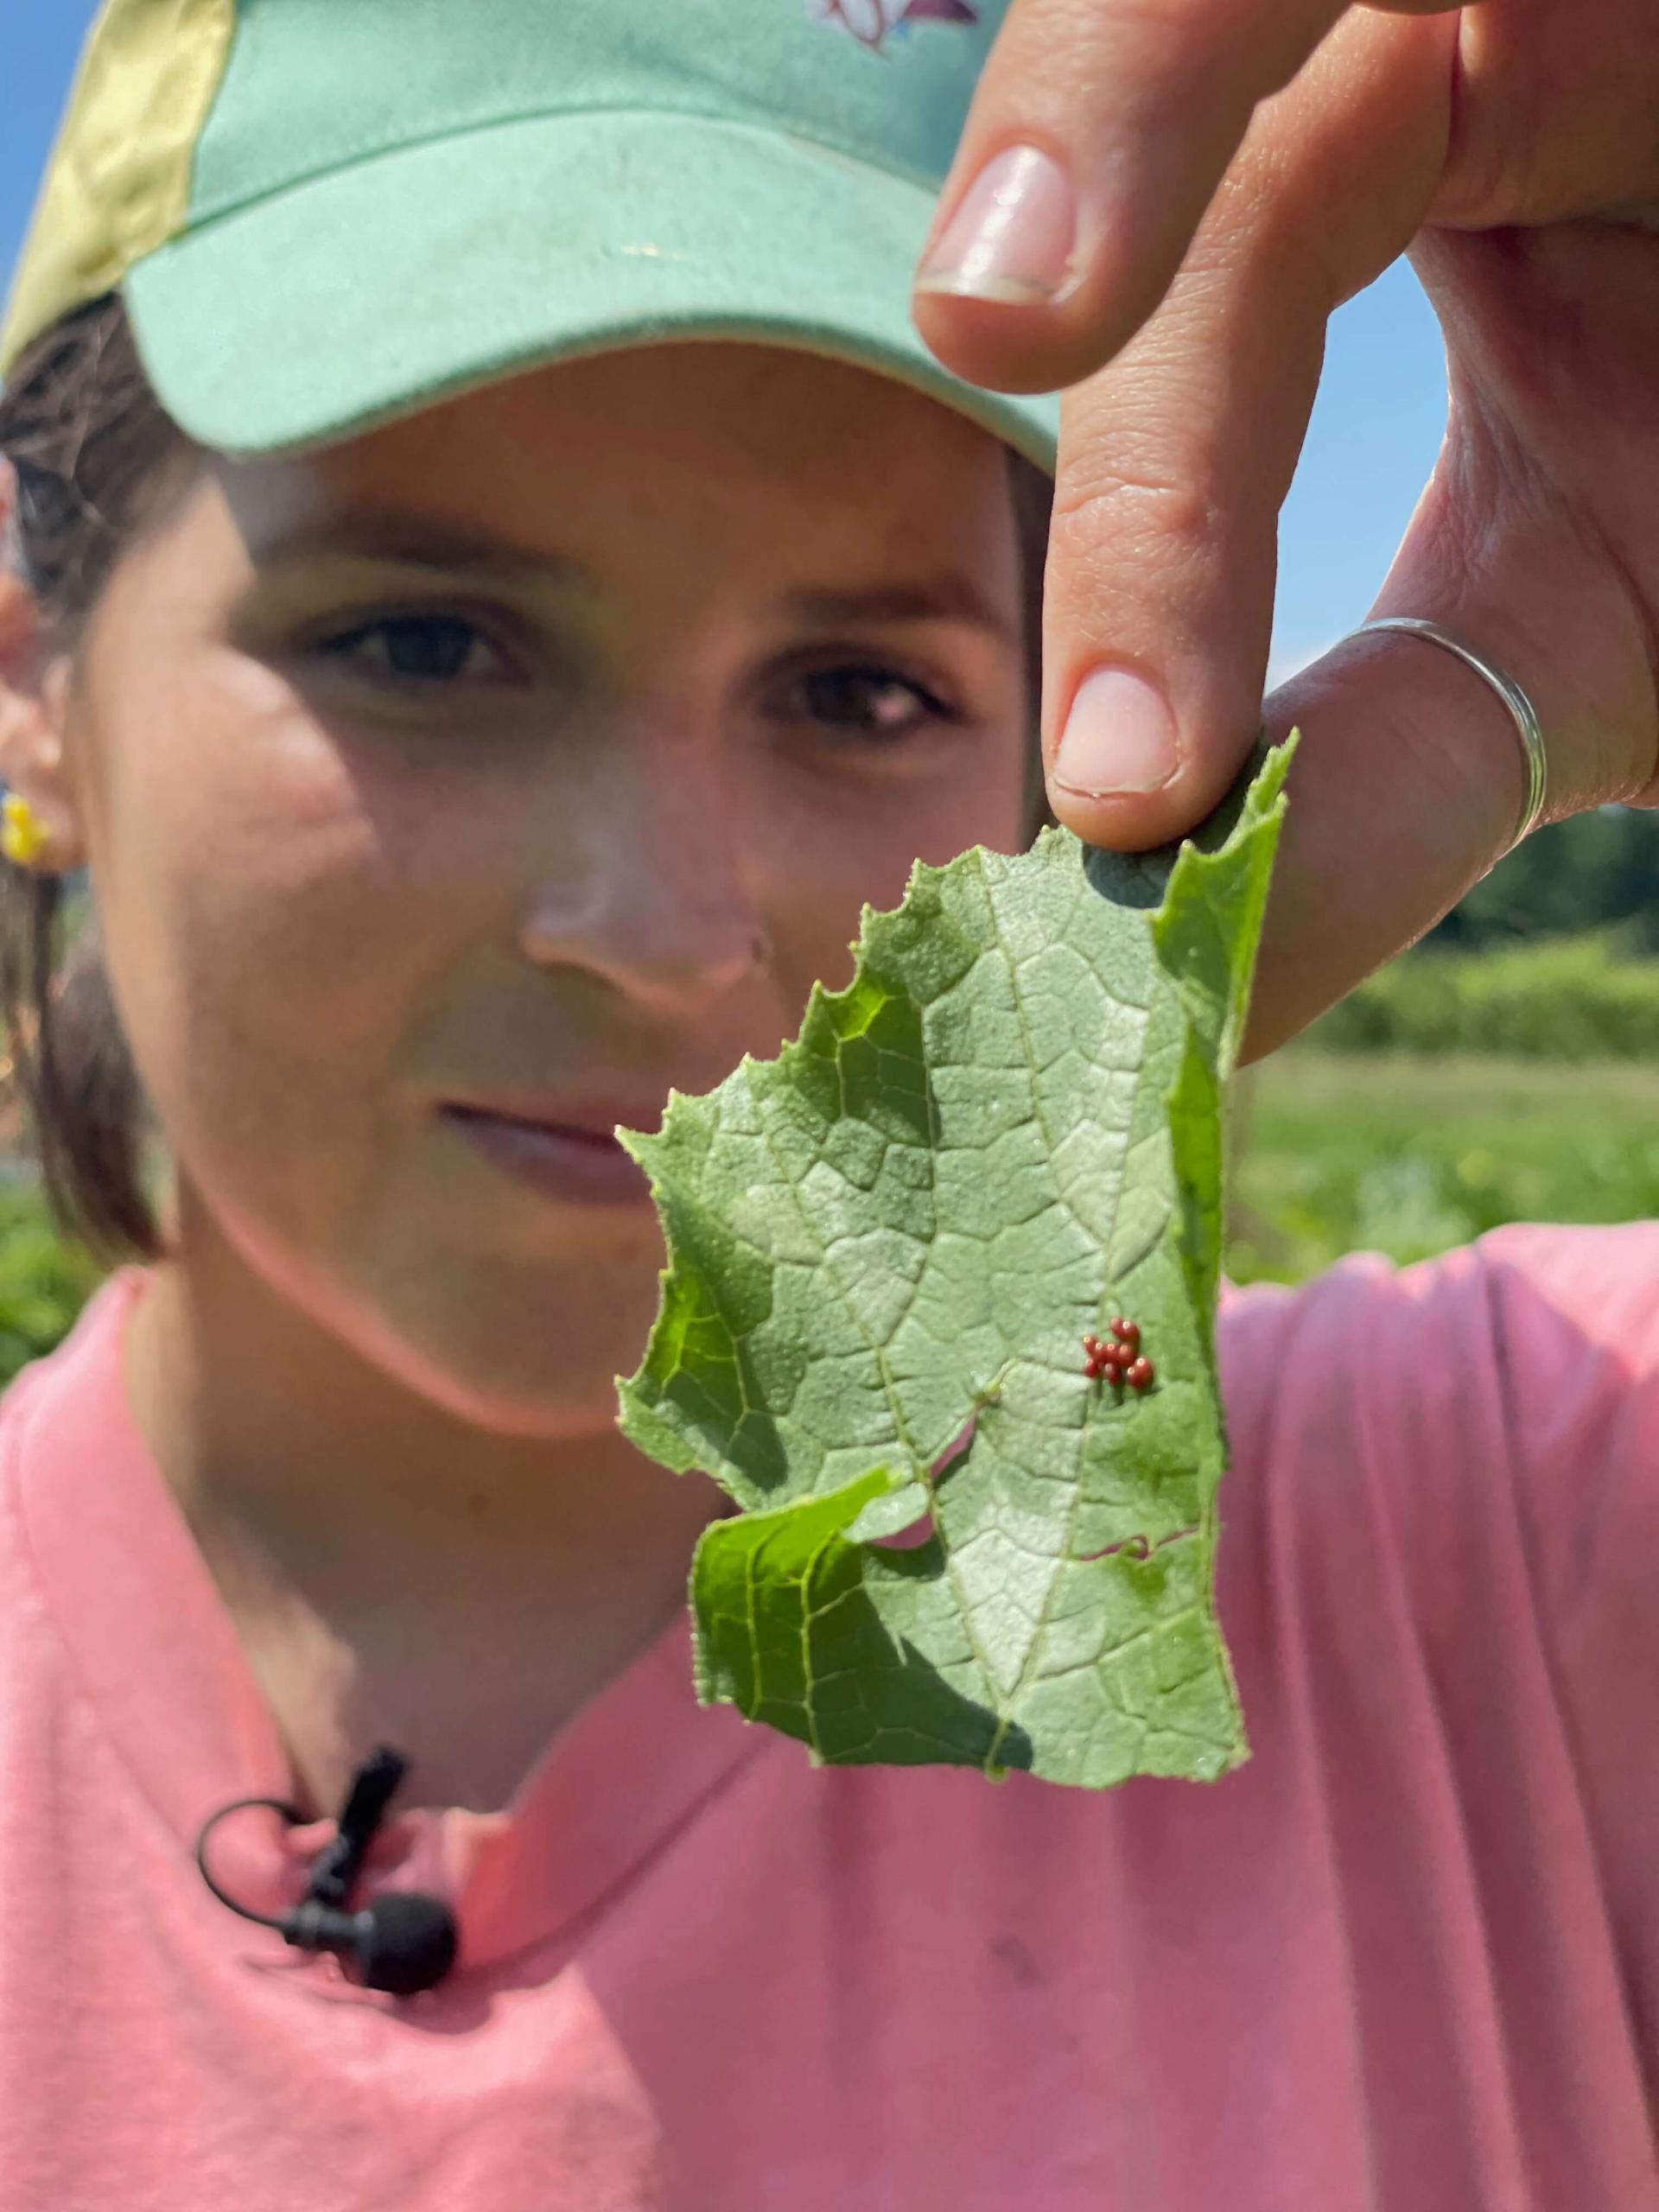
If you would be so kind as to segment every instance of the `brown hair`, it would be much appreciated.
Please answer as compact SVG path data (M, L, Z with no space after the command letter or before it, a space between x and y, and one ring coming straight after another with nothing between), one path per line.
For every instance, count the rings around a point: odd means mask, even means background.
M143 369L120 296L111 294L63 321L25 353L0 397L0 457L10 463L17 482L7 562L36 597L53 645L72 652L124 550L189 481L201 455L163 410ZM26 1107L58 1226L110 1263L160 1258L165 1245L143 1173L152 1119L115 1009L85 887L0 861L0 1011L10 1051L5 1086ZM1044 472L1010 453L1014 512L1025 556L1028 672L1033 710L1040 695L1041 601L1052 486ZM1046 819L1040 758L1033 741L1028 789L1033 830Z
M86 892L78 881L0 863L0 1010L9 1049L8 1090L26 1107L58 1226L108 1262L160 1257L163 1243L143 1176L149 1111L111 999ZM35 596L53 646L72 652L120 556L173 486L185 480L195 451L159 406L138 359L122 302L112 294L62 322L24 353L0 398L0 456L10 463L16 484L6 562Z

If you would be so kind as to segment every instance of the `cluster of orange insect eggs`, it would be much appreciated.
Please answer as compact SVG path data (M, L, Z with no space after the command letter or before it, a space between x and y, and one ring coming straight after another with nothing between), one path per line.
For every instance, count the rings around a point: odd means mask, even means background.
M1126 1385L1142 1395L1155 1382L1155 1370L1150 1360L1140 1353L1141 1330L1134 1321L1119 1316L1110 1322L1110 1338L1104 1342L1091 1332L1084 1335L1083 1344L1087 1358L1086 1374L1090 1382L1106 1380L1116 1389Z

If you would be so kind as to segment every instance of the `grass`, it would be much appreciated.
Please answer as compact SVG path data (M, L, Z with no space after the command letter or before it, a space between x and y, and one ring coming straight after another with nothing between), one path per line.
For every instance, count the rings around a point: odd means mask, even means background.
M1624 1059L1586 1064L1465 1056L1431 1059L1402 1054L1329 1053L1293 1047L1245 1074L1235 1092L1233 1210L1227 1264L1233 1279L1304 1280L1351 1249L1376 1249L1403 1263L1448 1249L1511 1219L1611 1223L1659 1215L1659 1084L1651 1068Z
M0 1183L0 1384L9 1380L27 1362L54 1347L100 1278L100 1270L77 1249L67 1245L56 1236L44 1204L32 1181L8 1179Z

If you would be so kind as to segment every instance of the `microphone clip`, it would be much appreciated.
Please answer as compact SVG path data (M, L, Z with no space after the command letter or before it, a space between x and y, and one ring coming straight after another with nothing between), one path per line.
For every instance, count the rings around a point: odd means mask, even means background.
M384 1745L377 1747L354 1776L337 1824L336 1838L324 1847L314 1863L306 1894L307 1899L330 1908L343 1909L346 1904L369 1847L406 1772L407 1762L398 1751Z
M304 1824L306 1815L283 1801L257 1796L221 1807L202 1827L194 1852L198 1867L213 1896L238 1916L276 1930L297 1949L332 1952L356 1968L353 1978L366 1987L404 1997L433 1987L451 1971L459 1950L459 1932L453 1913L441 1899L412 1891L386 1891L360 1912L348 1908L365 1854L407 1770L407 1760L388 1746L375 1749L354 1777L333 1840L317 1855L302 1901L279 1919L255 1912L230 1897L213 1878L206 1859L207 1840L219 1821L232 1812L253 1806L274 1810L291 1826Z

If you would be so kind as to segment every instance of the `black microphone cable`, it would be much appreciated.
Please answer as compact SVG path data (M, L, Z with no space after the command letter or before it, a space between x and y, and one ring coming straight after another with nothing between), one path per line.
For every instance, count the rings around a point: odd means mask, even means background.
M458 1930L452 1910L440 1899L416 1891L387 1891L360 1912L349 1910L349 1897L367 1850L408 1768L401 1753L380 1745L357 1771L338 1822L336 1836L315 1861L304 1898L284 1916L275 1917L255 1912L231 1897L216 1881L206 1860L207 1840L219 1822L233 1812L252 1808L272 1809L291 1826L306 1824L307 1817L296 1806L276 1799L252 1796L222 1807L202 1826L194 1856L203 1879L216 1899L240 1917L276 1930L296 1948L332 1953L352 1963L360 1986L399 1996L410 1996L435 1986L451 1971L458 1951Z

